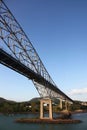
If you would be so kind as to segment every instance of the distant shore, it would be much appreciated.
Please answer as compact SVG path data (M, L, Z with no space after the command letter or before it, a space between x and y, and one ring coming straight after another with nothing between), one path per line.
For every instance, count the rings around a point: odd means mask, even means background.
M4 113L0 112L0 114L38 114L40 112L17 112L5 113L7 112ZM72 114L83 113L87 113L87 110L77 110L73 111L68 111ZM61 114L65 112L62 111L58 112L54 112L52 113Z
M71 114L83 113L87 113L87 110L75 110L77 111L72 111Z

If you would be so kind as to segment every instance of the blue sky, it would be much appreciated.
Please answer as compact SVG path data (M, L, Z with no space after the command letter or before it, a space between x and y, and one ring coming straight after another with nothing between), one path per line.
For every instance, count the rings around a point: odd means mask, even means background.
M87 0L17 0L4 0L5 2L12 12L17 20L20 24L32 43L39 55L49 73L56 84L61 90L73 99L87 101ZM18 101L30 100L31 98L39 96L32 82L25 77L11 70L0 64L0 97L2 97Z

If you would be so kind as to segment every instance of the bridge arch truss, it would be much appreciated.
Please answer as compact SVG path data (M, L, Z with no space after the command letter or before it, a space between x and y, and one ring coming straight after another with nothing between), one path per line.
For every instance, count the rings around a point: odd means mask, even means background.
M72 102L72 99L71 99L58 88L52 79L42 62L38 54L33 46L31 42L25 33L22 28L13 15L9 9L3 1L4 0L0 0L0 40L0 63L5 65L10 68L24 75L33 81L33 83L35 86L41 97L59 97L65 99L66 99ZM21 68L17 66L20 64ZM11 60L11 64L10 62Z

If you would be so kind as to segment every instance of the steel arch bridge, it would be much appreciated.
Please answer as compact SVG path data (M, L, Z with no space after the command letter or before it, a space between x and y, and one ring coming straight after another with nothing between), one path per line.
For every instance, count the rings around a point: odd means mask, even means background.
M25 33L22 28L13 15L7 6L3 1L4 0L0 0L0 63L14 70L32 80L33 83L39 93L41 97L52 97L61 98L64 100L69 100L67 101L72 102L74 101L70 98L58 88L52 79L42 62L39 56L36 51L31 42Z

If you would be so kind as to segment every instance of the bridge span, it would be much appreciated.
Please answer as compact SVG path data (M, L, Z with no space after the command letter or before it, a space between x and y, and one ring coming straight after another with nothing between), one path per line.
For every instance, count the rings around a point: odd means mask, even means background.
M60 95L62 95L63 99L70 100L72 102L74 101L71 99L66 95L59 89L55 86L49 82L40 75L36 73L29 68L27 67L18 60L17 60L3 50L1 48L0 51L0 63L12 69L21 74L34 81L35 82L36 82L47 87L47 88L53 90L50 92L54 91L56 95L58 93ZM53 97L55 97L54 95Z
M56 85L47 71L42 62L36 51L31 42L25 33L22 28L13 15L7 6L3 1L4 0L0 0L0 63L6 66L23 75L30 79L31 79L35 86L41 97L54 97L59 98L63 100L66 100L70 102L73 102L73 100L69 97L56 86Z

